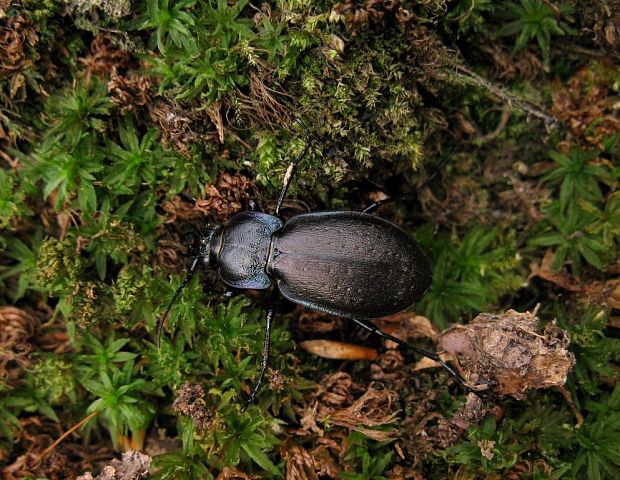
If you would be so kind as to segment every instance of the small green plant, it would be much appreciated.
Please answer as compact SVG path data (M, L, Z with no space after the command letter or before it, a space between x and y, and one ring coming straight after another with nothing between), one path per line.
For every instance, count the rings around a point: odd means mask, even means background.
M47 199L53 192L55 196L54 206L58 210L65 209L67 204L72 200L73 194L77 192L78 205L86 213L94 213L97 207L97 195L93 184L96 179L95 174L103 169L102 161L103 157L92 135L85 133L79 140L75 148L70 151L59 151L54 148L38 152L35 158L39 164L45 185L42 196Z
M92 394L98 398L90 404L87 410L87 414L97 414L97 418L103 423L110 433L113 444L117 446L120 438L131 433L134 438L142 437L146 428L150 423L156 408L148 401L144 399L144 393L154 393L153 389L149 387L146 380L142 378L134 378L135 372L134 360L128 360L121 369L99 370L98 379L79 378L80 383Z
M281 422L276 419L271 418L258 407L252 406L243 414L239 414L238 406L231 401L236 397L237 392L233 390L222 392L218 389L212 389L209 394L217 408L218 413L226 427L221 430L214 431L212 439L213 442L207 453L213 463L218 464L217 457L221 457L222 466L228 466L242 464L248 465L255 463L263 470L273 475L280 476L282 471L269 459L267 453L275 448L279 441L275 434Z
M605 168L591 162L602 153L597 150L584 151L579 149L573 149L570 154L566 155L553 150L549 151L549 156L557 163L557 167L544 176L544 180L553 186L560 185L559 196L559 204L562 211L566 210L568 206L575 206L574 199L580 198L590 202L602 202L603 196L599 182L611 183L611 176Z
M196 332L201 321L208 314L208 310L204 303L205 298L201 282L201 275L197 274L183 290L178 299L173 306L167 318L167 327L169 331L173 331L178 328L185 343L189 346L193 345ZM161 304L162 308L166 308L182 280L181 278L177 278L168 285L164 300Z
M81 140L85 133L97 132L101 133L107 129L107 121L113 106L108 97L106 85L101 82L92 81L86 85L80 83L66 95L51 98L47 105L47 117L50 127L46 134L48 138L53 137L58 141L62 141L68 144L73 144Z
M115 339L114 332L111 332L107 338L104 344L91 334L86 334L83 338L81 347L85 351L89 351L93 353L83 353L77 356L79 376L81 379L95 377L103 373L121 369L117 364L124 364L135 359L137 354L127 351L120 350L129 343L130 339L126 338Z
M471 428L468 432L466 439L445 450L443 457L447 462L464 465L469 472L483 472L487 474L494 472L505 471L515 465L520 447L512 442L512 432L499 428L493 417L487 417L479 427Z
M176 452L165 453L154 458L152 466L155 472L151 478L158 480L193 480L198 478L208 480L214 479L213 475L209 470L209 466L201 459L199 449L193 454L187 454Z
M17 433L21 427L17 413L8 405L12 403L10 399L11 393L11 389L0 380L0 453L8 457L8 453L12 448Z
M140 138L133 122L128 121L119 129L120 145L110 140L108 147L108 153L111 163L106 169L107 173L102 183L107 186L114 195L131 195L135 193L145 184L154 184L158 176L173 164L177 157L166 152L158 142L158 130L150 129Z
M4 170L0 170L0 229L10 228L11 223L11 219L27 215L31 213L25 202L26 198L26 193L22 190L17 189L18 182L13 173Z
M499 229L487 230L473 226L460 241L447 236L438 237L429 229L424 230L416 237L433 257L433 282L430 289L415 307L442 328L446 328L448 322L457 320L462 314L470 314L482 311L499 300L500 296L517 289L521 286L522 281L517 269L521 260L513 251L513 245L499 245Z
M344 460L352 471L341 472L341 477L345 480L388 480L383 475L392 461L393 453L390 449L383 454L383 448L391 442L373 442L369 440L360 432L352 431L347 438L347 449L344 456Z
M535 40L540 48L545 64L548 65L552 36L560 36L577 33L564 22L557 20L556 13L544 0L520 0L520 4L510 2L502 14L509 22L497 31L497 36L509 36L519 33L515 45L515 50L520 50L526 47L530 41ZM572 10L569 6L563 4L558 7L559 14L568 15Z
M0 283L12 277L17 277L17 284L14 292L11 294L13 301L17 301L24 296L28 289L33 288L36 284L36 275L37 253L42 243L41 232L38 230L31 238L32 245L30 247L16 237L9 238L7 247L3 254L16 263L14 265L5 267L0 272Z
M588 232L587 230L592 224L594 219L592 215L582 210L574 209L564 212L560 208L560 204L556 203L547 209L547 230L530 240L531 246L555 247L552 268L557 271L566 263L570 263L575 276L580 277L582 259L599 270L603 269L613 254L609 250L602 237Z
M194 16L190 13L192 8L196 5L196 0L183 0L179 1L161 0L146 0L146 12L136 21L129 24L129 28L154 29L154 34L155 42L160 53L165 54L171 44L177 47L186 49L189 53L197 53L197 46L191 32L195 29L195 21Z
M585 476L589 479L599 480L606 478L616 478L620 473L620 459L618 455L620 448L620 387L616 386L611 394L607 395L599 402L591 402L586 406L591 413L587 416L584 424L576 433L576 438L579 448L572 464L573 478L581 478Z
M613 260L620 240L620 201L616 192L612 191L604 196L603 189L614 185L615 173L602 162L595 163L595 159L612 150L608 147L606 151L573 149L568 156L552 150L549 154L558 166L545 175L544 180L558 190L558 200L547 206L545 212L545 221L540 223L538 235L534 235L529 242L531 246L554 247L554 255L551 268L558 270L567 263L571 265L572 273L579 278L583 261L602 271ZM615 141L610 137L612 141L607 142L612 149Z
M598 308L576 309L571 312L564 312L557 306L556 315L560 324L570 332L572 345L576 358L576 362L573 372L576 381L574 385L586 394L592 396L599 394L605 379L611 379L619 377L611 363L620 360L620 345L618 341L605 335L605 328L608 318L608 314Z

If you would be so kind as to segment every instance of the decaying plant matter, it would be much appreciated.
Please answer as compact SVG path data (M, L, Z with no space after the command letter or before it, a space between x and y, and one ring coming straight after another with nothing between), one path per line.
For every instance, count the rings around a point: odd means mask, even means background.
M464 379L476 391L509 396L522 400L526 398L526 390L534 388L547 388L553 386L563 386L575 361L574 355L568 350L569 340L567 334L554 323L548 323L541 335L536 332L539 321L534 313L518 313L512 309L503 314L480 314L466 325L455 325L440 334L438 344L441 350L445 351L455 358Z

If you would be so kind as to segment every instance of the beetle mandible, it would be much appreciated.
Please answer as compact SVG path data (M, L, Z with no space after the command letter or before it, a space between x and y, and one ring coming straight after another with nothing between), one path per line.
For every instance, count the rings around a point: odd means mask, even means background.
M273 215L254 210L237 213L226 225L210 225L199 239L198 253L192 261L187 275L174 294L164 314L159 321L157 339L159 345L165 319L182 290L192 278L200 263L217 270L222 281L231 288L265 290L274 286L266 320L261 369L252 392L245 405L244 410L253 402L262 383L269 361L271 327L276 314L277 292L291 301L309 308L349 319L361 327L440 363L449 374L463 385L461 377L434 352L430 352L382 331L370 320L400 312L419 300L431 284L432 276L428 259L419 244L398 226L384 219L370 214L385 201L375 202L361 211L324 211L298 215L287 221L281 217L280 210L299 164L308 150L310 140L306 130L306 143L300 155L288 166Z

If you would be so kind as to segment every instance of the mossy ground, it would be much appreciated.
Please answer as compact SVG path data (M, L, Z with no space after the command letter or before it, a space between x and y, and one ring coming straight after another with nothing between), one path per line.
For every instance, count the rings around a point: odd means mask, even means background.
M143 449L154 458L151 473L156 478L550 478L617 478L620 473L620 390L618 386L620 282L619 101L620 4L615 0L451 0L314 2L303 0L261 2L214 0L0 0L0 303L0 470L4 478L72 478L87 470L96 471L126 448ZM266 298L256 295L223 301L214 273L200 270L172 310L160 350L154 344L156 323L184 276L191 253L191 240L207 221L224 221L253 200L272 210L288 162L304 148L305 134L294 119L303 119L312 142L290 192L284 215L320 209L359 209L386 194L398 199L377 212L416 235L433 261L434 285L414 310L441 329L454 322L465 323L479 313L535 309L544 323L554 320L569 333L576 364L564 390L533 390L524 401L500 399L494 411L446 448L437 441L438 424L462 406L466 393L439 369L413 370L418 358L389 348L345 322L284 304L273 335L270 382L245 414L240 411L258 370ZM313 357L297 345L315 337L366 345L384 352L374 361L344 362ZM86 418L77 430L49 451L54 439ZM197 197L193 207L180 194Z

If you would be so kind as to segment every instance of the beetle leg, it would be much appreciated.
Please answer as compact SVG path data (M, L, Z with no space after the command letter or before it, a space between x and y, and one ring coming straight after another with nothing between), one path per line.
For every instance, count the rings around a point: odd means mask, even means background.
M306 135L306 143L301 153L288 167L283 181L283 185L277 201L275 212L275 216L279 216L279 213L288 190L294 178L296 169L298 165L305 155L310 145L310 137L307 129L304 123L300 119L296 119L296 122L302 126Z
M157 336L157 345L158 349L160 348L161 338L163 331L164 327L164 323L172 307L178 298L182 291L187 285L190 281L194 275L197 269L199 262L203 257L201 256L196 256L193 260L188 272L188 273L180 285L174 293L172 298L163 315L158 321Z
M253 402L262 384L264 376L269 364L270 344L271 331L272 323L276 314L276 307L277 291L273 290L272 297L266 319L266 325L262 353L262 359L261 368L258 377L251 394L241 412L245 412L247 409Z
M387 197L387 198L374 202L369 205L362 210L360 211L363 213L371 213L377 209L383 204L391 202L395 200L393 197Z
M374 323L370 322L368 323L358 319L352 318L351 320L363 328L386 339L390 340L402 346L412 350L441 364L441 365L455 380L469 391L472 391L458 373L444 361L440 357L436 352L428 351L380 330Z

